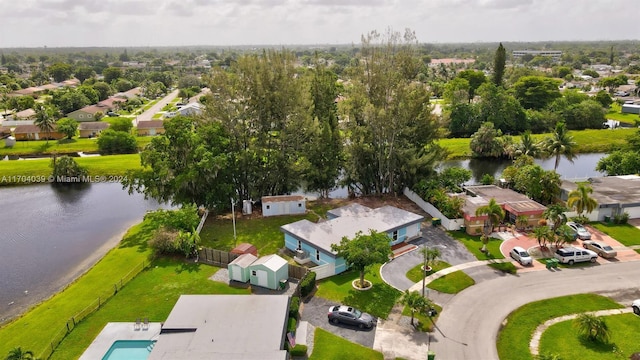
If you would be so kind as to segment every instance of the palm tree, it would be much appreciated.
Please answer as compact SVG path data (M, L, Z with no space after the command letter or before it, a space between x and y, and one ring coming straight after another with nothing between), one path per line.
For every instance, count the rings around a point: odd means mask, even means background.
M577 145L572 136L569 135L565 125L562 121L556 124L556 128L553 134L543 140L543 151L549 156L555 156L555 162L554 171L558 168L561 156L565 156L572 164L576 153L576 145Z
M542 248L546 247L546 241L548 238L549 227L547 226L538 226L534 228L534 233L537 241L540 247Z
M587 214L592 212L598 205L597 201L590 196L593 192L592 187L584 184L578 184L577 188L569 193L567 202L567 206L570 208L575 209L580 217L585 210Z
M567 218L565 212L568 210L561 204L552 204L544 211L542 215L553 223L552 229L554 234L558 228L563 225L567 222Z
M525 229L529 223L529 218L525 215L519 215L516 219L516 224L518 229Z
M10 351L6 359L7 360L31 360L35 359L32 351L28 351L23 350L19 347L16 347L11 350Z
M430 305L428 300L424 297L417 291L411 291L411 292L407 289L403 294L401 299L401 303L409 308L411 312L411 325L414 326L414 317L415 313L424 313Z
M55 125L55 121L54 114L53 110L50 108L40 104L35 108L36 114L36 118L33 123L42 131L47 132L47 144Z
M423 257L423 267L422 295L424 298L425 294L425 281L427 270L432 265L436 262L434 261L442 255L439 249L435 248L421 247L420 252Z
M520 143L518 143L515 147L514 157L520 157L518 156L526 155L535 158L540 155L540 145L534 141L531 135L531 131L527 131L522 134Z
M578 328L579 333L587 337L588 340L595 342L607 342L610 336L610 332L608 327L603 317L598 317L591 314L584 313L579 315L574 321L574 326Z
M494 225L499 223L503 219L505 215L504 211L500 205L496 202L495 198L491 198L488 204L477 208L475 212L476 216L488 215L484 225L483 232L483 246L481 250L482 252L486 252L486 247L488 240L489 235L493 232Z

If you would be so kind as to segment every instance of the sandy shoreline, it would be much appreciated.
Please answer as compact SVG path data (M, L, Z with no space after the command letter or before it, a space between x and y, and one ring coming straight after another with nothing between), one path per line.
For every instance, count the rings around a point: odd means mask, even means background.
M118 234L110 238L89 256L70 270L60 276L58 280L54 282L28 292L24 298L16 300L14 304L9 307L7 311L0 312L0 325L3 326L21 316L31 309L52 297L65 289L88 271L112 249L116 247L121 241L128 230L136 224L142 221L141 219L125 223L125 230Z

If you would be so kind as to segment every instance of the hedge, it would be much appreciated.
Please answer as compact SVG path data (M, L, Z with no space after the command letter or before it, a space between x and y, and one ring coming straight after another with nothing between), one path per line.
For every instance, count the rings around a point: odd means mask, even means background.
M305 356L307 353L307 345L297 344L290 350L290 355L293 356Z
M294 295L291 299L289 309L289 317L297 319L299 318L300 298Z
M316 275L316 273L312 271L308 271L306 275L304 276L299 285L300 289L301 297L305 297L311 293L315 287Z

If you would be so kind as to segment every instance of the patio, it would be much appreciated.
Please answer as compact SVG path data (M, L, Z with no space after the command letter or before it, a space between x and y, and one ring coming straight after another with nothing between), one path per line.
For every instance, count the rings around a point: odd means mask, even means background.
M102 359L115 341L122 340L157 340L161 330L161 323L149 323L148 328L137 327L135 322L111 322L106 325L78 360L89 360Z

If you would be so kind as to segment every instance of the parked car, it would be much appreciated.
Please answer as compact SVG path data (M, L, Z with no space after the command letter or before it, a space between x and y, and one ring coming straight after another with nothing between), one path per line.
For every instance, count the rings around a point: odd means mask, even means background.
M530 255L524 248L515 246L510 252L510 257L517 261L522 265L531 265L532 263L532 258Z
M556 250L554 256L560 263L572 265L576 262L583 262L587 261L596 262L598 254L593 251L586 249L582 249L571 247L566 248L561 248Z
M109 117L117 117L119 116L116 112L110 111L108 111L107 114Z
M636 315L640 315L640 299L636 299L638 300L633 301L632 306L633 311Z
M376 324L376 320L374 317L355 308L343 305L336 306L330 306L328 314L328 321L335 325L341 323L356 326L361 329L368 328L372 328Z
M616 96L621 97L625 97L630 96L630 93L625 91L618 91L613 94Z
M590 240L591 238L591 234L585 227L578 223L572 222L567 222L566 225L570 227L577 235L578 238L582 240Z
M617 252L610 246L604 243L588 240L583 241L583 247L587 249L591 250L595 252L600 256L604 258L613 258L617 256Z

